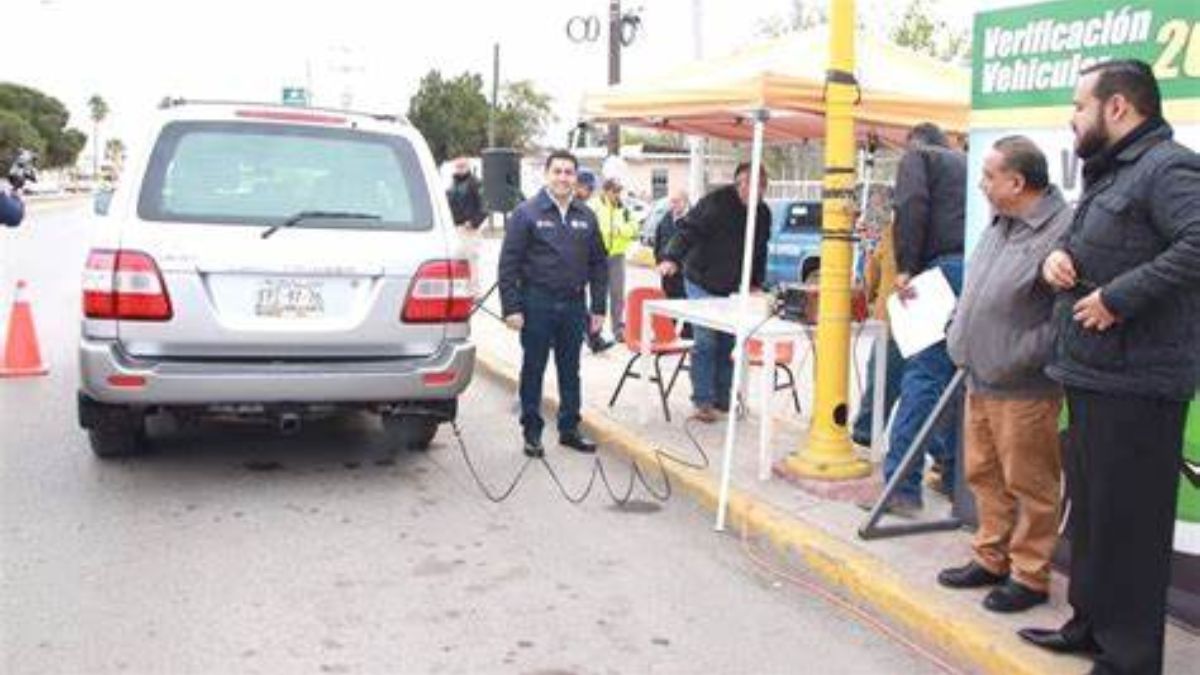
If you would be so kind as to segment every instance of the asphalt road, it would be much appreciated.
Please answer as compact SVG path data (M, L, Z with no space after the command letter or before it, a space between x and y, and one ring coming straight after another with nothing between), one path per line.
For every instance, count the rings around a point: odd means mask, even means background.
M430 452L392 454L376 421L363 415L327 420L285 437L264 426L209 423L181 429L156 424L152 454L131 460L97 461L73 418L79 271L87 251L88 210L79 204L39 207L20 230L0 232L0 294L5 318L16 278L29 280L41 345L53 371L46 378L0 382L0 666L4 673L877 673L937 672L933 664L754 561L736 536L714 534L708 514L679 494L661 505L642 492L631 508L618 508L600 491L577 507L564 502L541 464L532 464L513 497L492 505L476 487L450 431L444 426ZM460 418L466 445L490 486L502 487L522 466L511 391L479 375L464 399ZM573 491L584 485L593 460L556 448L549 433L548 459ZM603 456L620 482L629 470L621 459Z

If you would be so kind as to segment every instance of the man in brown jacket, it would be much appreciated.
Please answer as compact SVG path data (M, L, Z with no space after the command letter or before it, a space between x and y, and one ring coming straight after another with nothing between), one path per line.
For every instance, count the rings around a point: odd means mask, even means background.
M967 371L964 472L977 504L980 523L973 542L974 560L961 567L942 570L938 582L953 589L997 586L982 601L987 610L1016 613L1047 601L1050 576L1050 560L1057 539L1061 462L1057 425L1062 399L1061 387L1042 372L1052 356L1054 291L1041 279L1040 266L1070 224L1072 212L1057 188L1049 184L1046 158L1033 142L1019 135L998 139L985 156L981 187L995 214L971 257L964 291L948 335L948 351L955 364Z

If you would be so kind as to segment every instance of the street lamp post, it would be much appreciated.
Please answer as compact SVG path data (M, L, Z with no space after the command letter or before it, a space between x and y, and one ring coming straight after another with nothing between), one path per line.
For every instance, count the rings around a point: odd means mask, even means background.
M608 85L614 85L620 83L621 35L622 28L621 5L620 0L609 0L609 43L608 66ZM614 123L608 125L608 154L612 157L618 156L620 151L620 126Z

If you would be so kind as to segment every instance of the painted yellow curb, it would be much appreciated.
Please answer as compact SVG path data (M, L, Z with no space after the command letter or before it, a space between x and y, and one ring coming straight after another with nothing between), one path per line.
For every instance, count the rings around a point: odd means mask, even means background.
M1088 669L1084 660L1054 655L1026 644L1008 629L997 632L995 627L970 617L963 617L960 610L937 596L914 590L907 580L875 558L838 539L734 488L730 492L727 521L730 530L744 529L749 535L764 538L782 555L796 557L829 584L929 644L983 672L1009 675L1078 674ZM597 410L583 410L584 426L599 442L645 465L656 464L656 448ZM718 486L706 474L664 462L670 480L714 513L718 502ZM515 387L519 378L517 370L477 344L477 363L486 374ZM547 394L545 399L556 402L555 396Z

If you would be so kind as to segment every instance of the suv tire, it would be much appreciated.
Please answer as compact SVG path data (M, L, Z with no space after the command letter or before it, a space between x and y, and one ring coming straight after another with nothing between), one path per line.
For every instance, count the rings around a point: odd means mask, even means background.
M146 420L144 410L127 406L104 404L80 393L78 397L78 412L80 425L87 429L91 449L96 456L102 458L114 458L142 454L147 447Z
M143 453L146 448L146 435L144 429L124 428L126 429L89 430L88 435L91 448L96 456L104 459L137 455Z
M433 439L436 434L439 422L436 418L425 415L393 414L384 414L382 418L384 430L391 446L411 451L424 451L428 450Z

